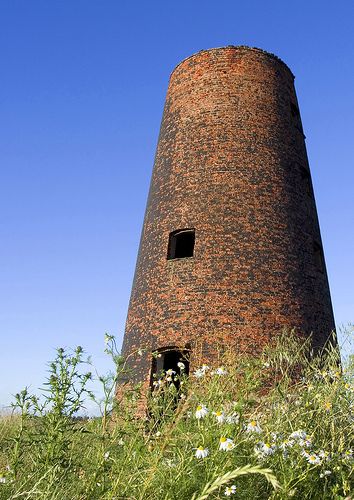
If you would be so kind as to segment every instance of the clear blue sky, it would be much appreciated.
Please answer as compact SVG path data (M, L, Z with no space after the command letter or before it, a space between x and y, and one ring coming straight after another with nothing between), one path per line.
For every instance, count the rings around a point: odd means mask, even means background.
M307 1L217 0L141 1L105 0L1 0L0 5L0 158L1 164L0 205L0 405L8 404L12 394L30 383L33 390L40 385L55 347L81 345L92 354L102 372L108 367L103 352L104 331L122 337L149 183L169 74L178 62L198 50L231 44L257 46L279 55L293 71L305 131L337 326L354 321L354 194L353 141L354 105L354 3L349 0L339 2Z

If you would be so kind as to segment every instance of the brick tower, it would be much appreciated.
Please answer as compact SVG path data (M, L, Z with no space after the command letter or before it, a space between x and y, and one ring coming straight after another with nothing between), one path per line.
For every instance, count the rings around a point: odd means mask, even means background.
M334 322L317 214L299 109L294 87L294 77L287 65L274 55L256 48L228 46L199 52L179 63L170 77L133 284L123 345L123 354L127 355L140 347L148 349L141 357L132 358L133 380L149 382L155 370L175 368L181 351L189 350L191 369L201 360L212 362L213 346L217 343L234 347L238 351L257 352L284 328L294 328L302 335L313 334L314 348L323 346L334 327ZM150 353L156 350L162 354L155 362Z

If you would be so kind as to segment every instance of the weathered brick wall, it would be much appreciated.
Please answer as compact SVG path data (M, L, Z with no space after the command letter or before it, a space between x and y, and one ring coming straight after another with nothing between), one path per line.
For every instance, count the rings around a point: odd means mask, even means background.
M130 302L123 346L124 355L140 347L147 347L148 351L167 346L184 346L190 343L192 350L191 363L201 356L207 360L212 354L212 346L219 341L236 349L256 352L284 327L295 327L304 334L314 333L314 346L323 345L334 324L326 270L319 270L313 244L322 245L311 182L304 138L291 71L280 59L259 49L243 47L224 47L200 52L186 59L175 68L170 79L153 172ZM170 231L195 227L195 242L194 257L167 261L167 251ZM148 380L152 356L148 353L135 359L136 380Z

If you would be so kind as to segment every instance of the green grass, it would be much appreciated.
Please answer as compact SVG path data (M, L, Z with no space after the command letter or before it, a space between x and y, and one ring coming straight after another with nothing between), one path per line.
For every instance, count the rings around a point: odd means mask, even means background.
M50 372L42 397L36 398L25 390L16 396L14 415L0 418L0 499L70 500L119 499L184 499L227 498L227 494L236 499L350 499L354 488L354 391L353 366L340 368L338 351L330 346L323 357L312 357L307 345L290 335L284 335L259 358L224 352L220 366L224 368L216 373L217 366L211 366L181 379L179 395L168 374L162 377L162 384L149 397L149 419L136 417L141 388L127 388L123 401L114 404L114 389L117 376L125 367L124 360L117 354L113 337L107 336L106 352L113 358L118 372L100 378L105 396L101 409L102 417L83 420L73 418L82 408L84 397L90 396L87 385L90 378L81 348L71 354L59 349L56 358L50 365Z

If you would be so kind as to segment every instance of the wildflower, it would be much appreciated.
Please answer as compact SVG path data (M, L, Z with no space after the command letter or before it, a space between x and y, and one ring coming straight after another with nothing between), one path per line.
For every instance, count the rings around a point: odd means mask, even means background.
M209 451L208 448L205 448L201 446L197 447L199 448L196 448L195 456L196 458L200 458L204 459L205 458L209 455Z
M209 412L209 411L205 405L198 405L195 413L195 417L198 419L200 419L206 417Z
M227 371L224 367L218 367L213 373L213 374L221 376L226 375L227 375L228 372Z
M109 459L110 453L109 451L108 451L104 453L104 459L105 461Z
M290 434L289 438L291 439L298 440L303 439L301 440L306 440L307 438L308 437L306 432L300 429L300 430L295 431Z
M280 447L284 452L288 447L292 448L295 443L295 441L290 439L285 439L280 446Z
M221 424L225 422L225 415L223 411L217 411L212 414L215 415L217 423Z
M177 374L176 373L174 370L170 369L169 368L166 372L166 380L170 382L173 380L173 375Z
M317 455L314 453L310 453L310 454L304 451L303 450L302 454L311 465L317 465L321 463L321 458Z
M332 408L332 403L327 401L324 404L324 408L328 413Z
M161 432L159 431L158 430L155 434L155 437L160 437L161 436Z
M232 439L222 436L220 439L219 444L219 450L226 451L231 451L235 446L235 445Z
M7 481L6 477L2 476L0 476L0 483L4 483L3 484L7 482Z
M230 486L232 487L226 487L225 492L224 491L225 496L230 496L234 494L235 494L236 490L236 486L234 485Z
M246 427L246 432L252 433L251 432L257 433L261 433L262 431L262 430L257 421L253 420L254 421L249 422Z
M298 440L298 444L299 446L304 448L307 447L305 448L310 448L312 443L310 438L306 439L300 439Z
M329 470L325 470L324 472L320 473L320 478L322 478L331 474L333 472Z
M204 377L205 373L201 368L196 369L193 374L196 378L200 378Z
M239 423L240 415L236 412L234 412L229 415L227 415L225 419L227 423L232 424L237 424Z
M158 379L158 380L153 381L153 386L157 388L163 385L163 381L162 379Z
M210 368L208 365L204 364L203 364L201 368L201 370L205 371L204 372L209 370Z
M185 364L182 362L178 362L177 365L178 367L181 371L185 370Z
M143 351L140 347L140 350L139 348L137 352L139 356L142 356L143 355Z
M350 450L346 450L342 455L342 457L345 461L345 459L349 460L353 459L353 451L352 449L348 449Z
M277 445L268 443L263 442L259 442L255 447L254 450L256 454L262 458L274 454Z
M270 367L270 363L268 362L263 362L263 367L265 368L269 368Z
M320 458L324 461L329 461L330 459L330 453L328 451L320 450L320 452L318 454Z

